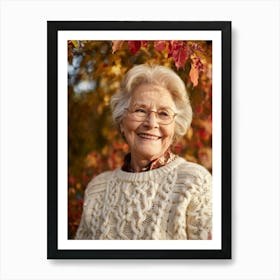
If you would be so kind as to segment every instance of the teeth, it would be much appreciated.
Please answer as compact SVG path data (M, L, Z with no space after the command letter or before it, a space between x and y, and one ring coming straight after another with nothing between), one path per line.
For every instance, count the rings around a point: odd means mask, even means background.
M156 140L160 138L161 137L155 136L144 134L140 134L138 135L142 138L153 140Z

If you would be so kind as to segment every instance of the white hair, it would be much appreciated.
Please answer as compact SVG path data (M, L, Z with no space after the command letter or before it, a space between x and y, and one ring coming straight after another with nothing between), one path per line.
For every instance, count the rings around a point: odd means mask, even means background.
M185 85L181 78L172 70L166 67L157 65L153 66L145 65L141 65L135 66L127 72L122 81L120 91L113 95L110 102L114 122L120 131L120 124L123 118L125 112L125 108L128 108L130 104L132 92L139 86L143 84L149 84L161 86L168 90L170 93L176 106L177 114L175 121L175 126L174 139L175 141L186 133L190 126L192 119L192 110L188 94L186 90Z

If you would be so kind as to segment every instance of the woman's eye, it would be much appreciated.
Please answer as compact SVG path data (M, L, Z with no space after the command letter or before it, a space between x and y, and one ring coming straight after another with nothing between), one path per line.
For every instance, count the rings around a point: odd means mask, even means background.
M146 113L146 110L141 108L137 108L139 109L135 109L135 112Z
M158 114L163 117L168 117L169 115L170 114L166 111L159 111Z

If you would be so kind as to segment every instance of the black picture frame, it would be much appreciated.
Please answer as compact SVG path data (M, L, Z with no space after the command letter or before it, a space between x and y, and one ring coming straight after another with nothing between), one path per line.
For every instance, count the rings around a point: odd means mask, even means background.
M231 21L225 21L126 21L47 21L47 89L48 93L47 106L47 131L48 135L47 142L48 157L47 168L48 175L47 190L47 258L50 259L231 259L231 143ZM153 250L127 249L60 249L58 246L58 206L60 202L58 198L58 190L59 186L58 179L58 105L58 62L59 58L58 47L58 32L67 30L84 31L99 30L97 31L132 30L154 30L171 32L176 30L209 31L221 31L221 37L221 123L219 124L221 127L221 249L157 249Z

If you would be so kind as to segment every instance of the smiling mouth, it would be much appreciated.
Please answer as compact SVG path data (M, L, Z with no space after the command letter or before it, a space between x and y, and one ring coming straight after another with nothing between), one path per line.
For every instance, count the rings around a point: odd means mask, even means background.
M154 140L158 140L162 138L159 136L152 135L143 133L139 133L138 136L143 139Z

